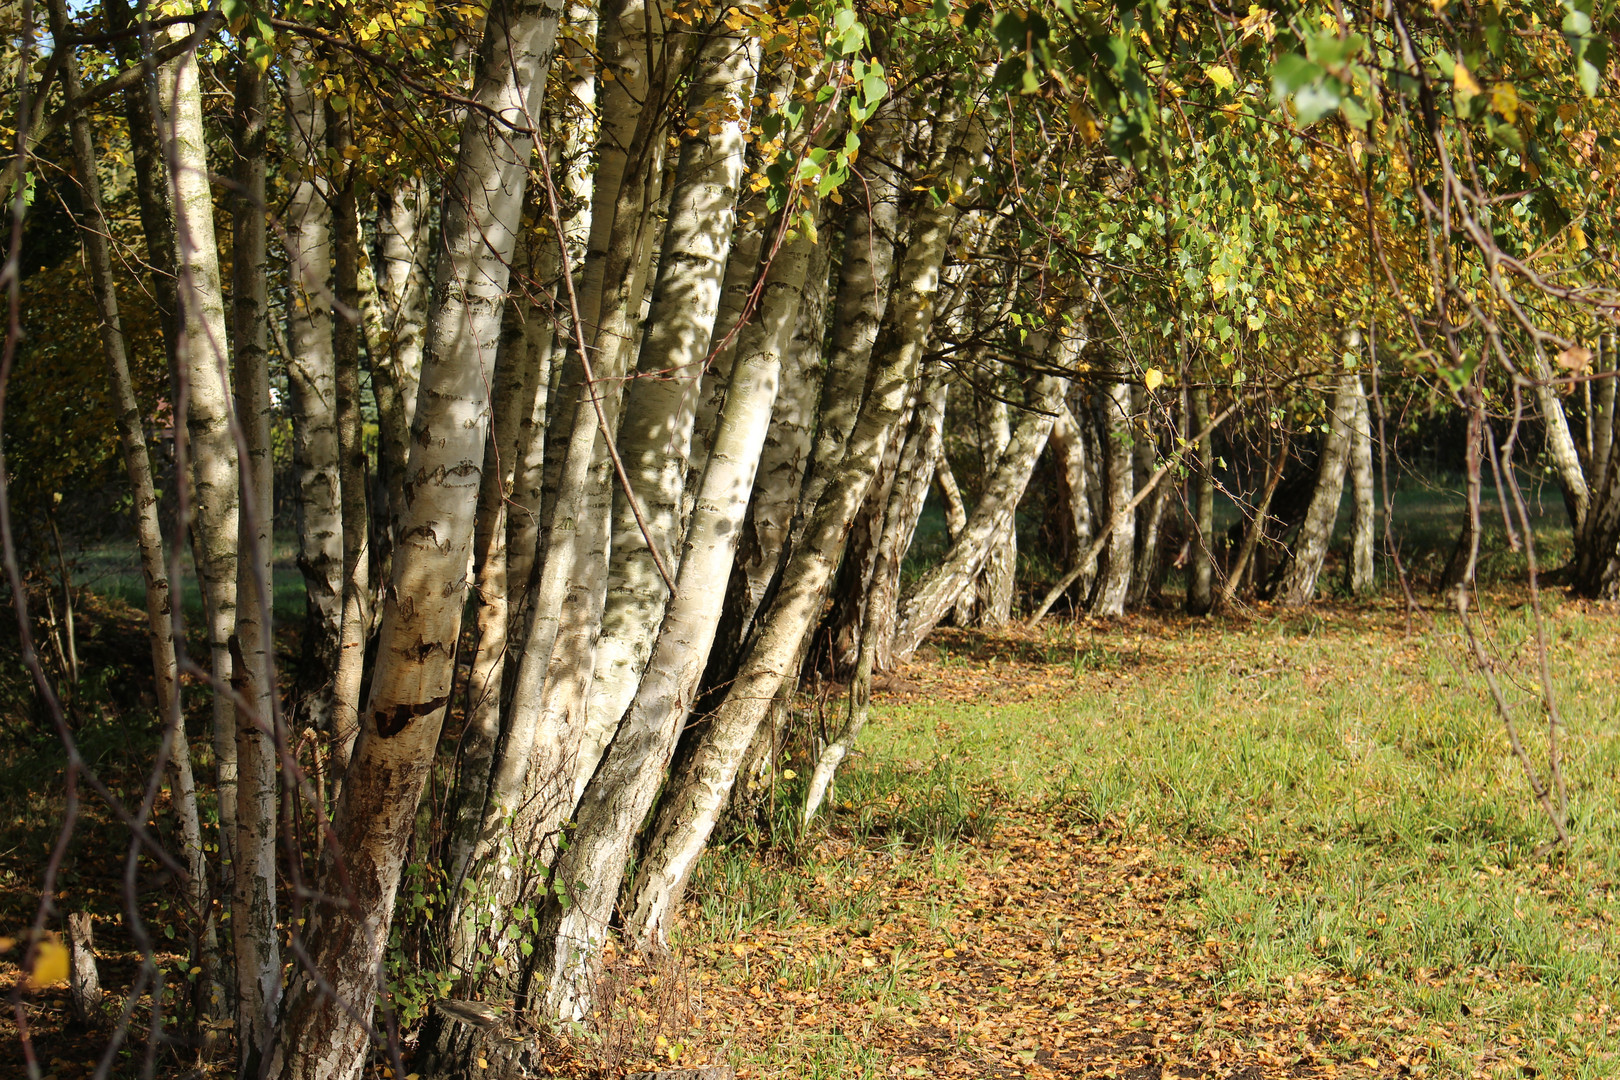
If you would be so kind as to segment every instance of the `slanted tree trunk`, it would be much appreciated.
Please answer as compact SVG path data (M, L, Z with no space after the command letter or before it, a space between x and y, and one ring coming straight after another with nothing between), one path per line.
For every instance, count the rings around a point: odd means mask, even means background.
M466 721L457 748L457 779L449 818L448 875L452 895L459 893L479 836L500 725L503 681L511 642L513 577L508 503L516 513L536 513L539 507L516 504L511 496L520 459L536 442L533 421L549 382L550 332L537 332L536 324L549 319L549 313L526 299L532 282L521 282L508 302L492 380L491 425L485 449L474 535L473 568L477 603L475 648L467 685ZM520 278L534 266L533 242L523 238L513 269ZM525 573L531 563L524 559L518 572Z
M287 367L293 431L293 455L297 494L299 546L298 564L306 587L300 686L304 716L317 731L332 732L333 690L341 637L343 576L343 538L335 360L333 351L331 185L319 172L294 183L286 212L285 241L288 262ZM307 54L293 50L286 68L286 108L292 157L303 162L323 160L327 141L324 105L304 82L298 67Z
M720 618L729 577L778 386L783 350L793 323L791 305L774 305L774 318L763 334L747 335L740 344L685 541L676 592L669 602L649 664L623 719L576 807L573 839L558 861L553 880L581 886L569 904L551 904L542 920L542 969L546 1014L563 1020L586 1016L593 1000L596 959L625 874L633 841L654 801L679 735L694 704ZM801 279L808 251L794 252ZM790 284L795 270L784 269Z
M768 588L779 569L799 500L813 442L816 402L819 395L831 243L814 243L802 235L789 247L806 252L804 278L797 292L770 303L792 304L797 312L790 341L785 348L780 388L764 446L739 552L734 565L730 595L711 661L728 675L734 670ZM764 311L774 285L768 282Z
M399 179L379 201L377 220L377 260L368 289L362 285L362 299L375 304L375 312L367 312L367 350L378 415L378 463L389 496L390 533L397 533L398 503L409 453L409 439L417 402L428 300L427 272L430 240L431 195L425 182L414 176ZM324 137L324 121L320 131L295 132L295 146L301 136L308 146L318 146Z
M378 656L362 730L336 812L304 938L313 972L293 971L270 1074L285 1080L354 1080L369 1051L370 1020L401 867L449 698L486 434L488 365L498 336L532 143L509 128L539 114L555 43L559 8L542 0L498 0L488 15L473 96L481 107L466 110L458 160L446 195L434 314L406 480L409 493L379 636Z
M1370 412L1366 394L1358 375L1355 381L1355 416L1351 431L1351 449L1348 469L1354 496L1351 545L1350 590L1356 596L1366 596L1375 589L1374 540L1376 529L1375 495Z
M971 585L988 559L996 539L1005 535L1049 434L1065 388L1063 381L1053 376L1042 376L1034 395L1034 410L1024 415L993 472L986 477L984 489L965 528L942 562L922 577L899 603L892 658L896 663L909 657L952 607L963 590ZM1070 334L1058 333L1063 354L1071 354Z
M1259 544L1266 534L1270 517L1270 510L1275 494L1284 474L1289 456L1290 441L1285 431L1279 441L1277 453L1269 471L1265 487L1253 516L1246 525L1237 555L1233 561L1220 594L1219 605L1224 608L1231 605L1247 576Z
M1531 366L1534 377L1533 389L1545 426L1545 448L1559 482L1573 530L1578 535L1582 532L1591 500L1588 478L1582 467L1579 450L1571 433L1568 418L1554 381L1555 376L1538 341L1532 353Z
M1577 594L1591 598L1612 600L1620 597L1620 454L1615 453L1617 429L1620 425L1620 410L1616 406L1616 385L1620 378L1615 373L1614 336L1606 334L1599 337L1595 371L1607 375L1596 383L1595 399L1588 418L1590 450L1587 474L1592 478L1592 503L1583 528L1576 533L1572 587Z
M866 196L852 204L846 212L842 255L816 433L807 476L800 498L801 522L809 520L846 447L860 408L870 358L886 311L900 227L900 177L893 165L900 157L902 121L887 106L869 124L862 138Z
M802 821L811 822L830 789L836 771L863 730L869 716L871 681L874 667L891 666L901 563L910 544L942 445L942 424L946 398L943 364L932 363L918 392L918 405L897 464L896 475L884 512L882 533L878 541L851 682L845 724L818 756L807 788Z
M736 197L742 175L758 42L747 34L714 37L700 57L689 108L697 114L737 115L736 121L705 125L685 139L635 381L631 387L617 441L629 489L615 493L607 592L585 720L573 775L574 793L582 790L637 689L670 597L664 576L677 574L684 483L707 354L720 305L722 282L736 226Z
M668 782L649 833L625 914L626 933L634 942L662 942L668 917L730 794L740 763L799 653L808 627L820 608L853 517L865 497L874 470L907 401L932 324L941 264L957 209L951 201L937 206L926 204L916 212L913 234L895 278L895 295L884 317L893 330L884 339L894 343L877 365L839 467L822 487L824 495L782 574L781 585L741 668L689 758ZM940 171L946 182L961 186L984 138L974 120ZM822 402L836 390L829 375Z
M1189 614L1202 615L1209 613L1214 607L1214 469L1213 434L1205 431L1209 426L1208 388L1195 386L1187 389L1188 430L1196 436L1202 432L1195 455L1193 471L1195 495L1192 535L1189 539L1190 553L1185 607Z
M640 300L642 267L650 260L651 220L664 144L663 118L640 104L660 99L684 66L692 35L665 32L659 11L636 2L601 12L603 54L621 60L615 78L604 84L604 123L598 154L609 174L597 174L590 246L579 295L580 327L571 343L557 397L558 431L569 434L545 447L547 493L542 507L544 560L529 598L519 658L509 694L510 705L497 751L476 860L502 869L494 888L515 897L548 860L544 850L572 800L573 738L584 725L565 730L556 711L558 686L567 679L571 690L591 673L580 648L592 647L599 618L613 484L603 433L616 431L631 329ZM589 372L578 347L580 337L593 358Z
M1293 548L1293 556L1285 572L1277 594L1279 602L1286 606L1304 606L1315 598L1317 582L1330 545L1341 499L1346 469L1350 455L1351 426L1355 419L1360 380L1354 375L1343 375L1339 380L1330 404L1329 429L1323 439L1315 488Z
M178 300L176 344L177 401L185 401L185 453L190 481L191 538L205 610L212 671L218 687L227 684L231 670L228 641L235 628L239 493L236 448L231 431L231 390L227 364L227 331L195 51L184 54L157 74L158 96L165 120L160 126L168 168L169 197L174 219ZM222 860L229 866L236 833L237 775L236 719L229 693L213 694L213 733L221 825ZM162 31L168 41L185 41L193 31L183 23Z
M1131 421L1131 383L1121 380L1107 384L1102 394L1103 426L1107 464L1107 500L1108 520L1114 523L1103 557L1102 565L1089 606L1091 614L1106 617L1122 616L1130 586L1135 551L1136 515L1130 508L1134 493L1134 463L1133 440L1135 435ZM1112 373L1123 378L1129 371L1127 359L1115 356L1108 361Z
M1150 494L1145 507L1137 511L1137 528L1135 548L1135 560L1130 587L1127 593L1127 605L1133 607L1141 605L1151 596L1157 596L1161 585L1160 564L1160 537L1172 485L1160 485ZM1159 441L1155 435L1135 440L1135 472L1133 480L1136 490L1140 491L1148 478L1154 473L1159 451ZM1137 414L1151 417L1159 404L1145 387L1133 388L1133 409ZM1159 414L1163 419L1154 423L1154 427L1174 424L1174 418L1166 406Z

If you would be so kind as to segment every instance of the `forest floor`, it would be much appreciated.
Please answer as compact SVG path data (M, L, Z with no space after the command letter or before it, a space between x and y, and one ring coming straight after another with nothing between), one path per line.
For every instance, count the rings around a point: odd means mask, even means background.
M908 666L879 682L874 719L840 778L829 812L805 829L793 824L809 758L797 748L781 764L758 821L707 853L666 959L616 958L597 1031L564 1038L552 1058L557 1075L606 1079L649 1067L729 1062L746 1078L861 1080L895 1077L1283 1078L1288 1077L1612 1077L1620 1074L1620 782L1612 677L1620 636L1611 612L1548 595L1549 658L1563 718L1571 850L1548 851L1550 831L1448 616L1407 620L1399 603L1189 620L1173 613L987 633L941 630ZM42 762L15 758L4 769L5 843L0 851L0 993L16 978L8 941L34 908L39 869L60 818L59 791ZM1532 757L1546 765L1533 618L1520 593L1482 597L1480 623ZM117 828L89 803L63 882L66 905L118 908ZM46 1076L89 1077L101 1039L66 1022L65 992L48 989L26 1001ZM112 941L102 958L103 982L115 993L134 976L136 954ZM805 701L806 728L838 722L837 690ZM106 765L142 754L104 731L86 754ZM167 925L162 885L142 894L153 927ZM0 1076L6 1073L15 1031L0 1031ZM139 1074L140 1048L128 1046L120 1073Z
M1612 672L1620 641L1611 613L1555 600L1548 614L1549 651L1565 724L1564 761L1573 845L1567 854L1545 849L1551 833L1448 616L1408 625L1400 606L1279 613L1205 622L1167 616L986 634L945 631L882 687L876 717L839 785L832 817L801 832L790 825L802 758L785 763L773 820L705 857L668 961L621 960L604 1035L575 1040L573 1067L605 1072L729 1060L743 1076L863 1080L884 1077L1511 1077L1602 1078L1620 1075L1620 938L1615 890L1620 861L1620 732L1614 731ZM1536 703L1534 625L1521 595L1488 597L1483 623L1529 751L1545 766L1545 725Z

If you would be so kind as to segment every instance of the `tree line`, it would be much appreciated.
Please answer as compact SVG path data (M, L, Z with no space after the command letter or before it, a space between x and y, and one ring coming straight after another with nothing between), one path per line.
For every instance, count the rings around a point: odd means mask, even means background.
M1441 583L1464 603L1478 566L1481 490L1497 483L1515 543L1534 544L1517 472L1548 468L1573 526L1572 588L1602 598L1620 590L1620 463L1614 449L1613 134L1605 19L1589 4L1184 6L1169 2L995 8L937 0L763 4L551 1L166 4L0 7L11 79L8 260L0 519L24 659L53 725L72 750L68 665L34 610L56 598L17 561L43 560L61 491L118 469L143 573L160 770L137 808L108 797L133 830L132 854L167 862L183 892L193 972L178 996L181 1026L256 1077L348 1079L413 1031L422 1076L535 1067L502 1033L514 1016L588 1022L607 941L663 948L697 858L778 766L800 680L814 670L848 686L848 704L809 773L800 816L812 819L866 720L874 674L901 665L940 624L996 626L1062 609L1110 619L1157 599L1173 576L1193 615L1261 598L1302 606L1318 598L1345 490L1352 494L1346 589L1364 596L1401 571L1391 525L1391 452L1435 416L1458 416L1469 507ZM272 613L277 503L290 507L305 602L292 657ZM164 980L132 896L128 930L146 958L115 1043L144 997L155 1030ZM1044 529L1040 588L1020 592L1018 541ZM928 505L944 509L943 548L918 566L916 543ZM203 624L188 627L177 589L188 558L202 593ZM144 825L166 787L168 841ZM57 917L47 877L34 937ZM207 688L206 718L187 715L191 684Z

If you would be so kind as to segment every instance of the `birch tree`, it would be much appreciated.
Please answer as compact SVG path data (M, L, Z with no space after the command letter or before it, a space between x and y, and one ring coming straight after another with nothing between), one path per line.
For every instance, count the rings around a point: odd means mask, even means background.
M306 930L309 967L294 972L270 1071L286 1080L345 1080L358 1074L369 1046L369 1019L406 843L447 704L460 621L487 422L487 377L496 344L532 146L525 124L537 114L555 47L558 7L541 0L514 0L494 4L487 19L474 101L464 120L456 169L447 190L432 330L424 362L418 410L406 478L407 503L379 637L377 666L359 740L332 823L333 844L322 867L321 892L331 898L314 905Z

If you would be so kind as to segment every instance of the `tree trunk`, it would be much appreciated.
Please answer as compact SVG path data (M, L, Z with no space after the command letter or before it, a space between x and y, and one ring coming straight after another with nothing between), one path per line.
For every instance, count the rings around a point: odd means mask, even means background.
M582 790L637 689L670 597L664 576L677 574L683 492L699 396L736 222L736 196L742 173L759 42L747 34L716 36L703 50L688 109L699 115L738 115L734 122L702 125L698 135L685 138L635 381L631 385L617 442L629 490L615 492L608 584L584 726L574 771L574 794Z
M836 771L862 732L869 716L871 681L874 667L891 668L901 564L915 529L931 479L932 468L942 449L942 424L946 398L943 365L934 362L924 377L918 392L918 406L903 447L883 517L855 660L844 726L818 756L806 792L802 822L811 822L830 789Z
M285 238L288 266L288 379L293 427L293 454L297 491L299 547L298 564L306 587L300 686L308 724L330 737L334 704L333 689L342 631L343 535L332 302L332 195L330 183L320 173L294 183L287 208ZM291 153L299 161L323 160L327 143L325 107L303 81L298 67L306 54L294 50L286 67L286 105Z
M201 105L197 59L194 51L184 54L158 74L158 97L167 122L160 127L165 144L175 234L178 299L176 344L178 389L175 400L185 402L186 459L189 467L191 523L193 551L205 607L212 671L218 688L227 683L231 669L227 643L235 627L239 495L236 448L231 430L231 392L226 353L228 340ZM217 690L213 696L213 731L221 824L222 862L230 864L236 831L237 775L236 718L230 695ZM175 25L162 32L169 41L184 41L193 33L187 25Z
M997 538L1005 536L1052 426L1066 384L1056 377L1044 376L1035 393L1034 409L1023 417L993 472L986 477L985 487L964 530L943 561L920 579L899 603L892 659L897 662L907 659L948 612L964 589L970 587L987 561ZM1067 334L1057 334L1066 361L1074 353Z
M1568 419L1554 381L1555 376L1538 341L1532 353L1531 366L1534 377L1533 390L1545 424L1545 448L1559 482L1573 530L1579 536L1584 526L1591 499L1587 477L1582 468L1580 455L1570 430Z
M1194 465L1195 505L1192 534L1189 539L1190 553L1185 608L1190 615L1205 615L1214 608L1214 469L1213 434L1209 433L1199 438ZM1187 389L1188 428L1195 436L1209 428L1208 388L1196 386Z
M1355 380L1355 416L1351 432L1351 447L1349 473L1353 489L1353 511L1351 547L1350 588L1353 595L1364 596L1371 594L1375 587L1374 540L1376 529L1375 496L1370 411L1365 391L1358 375Z
M1285 431L1279 442L1277 455L1270 469L1265 488L1253 517L1246 526L1237 556L1233 561L1220 594L1220 606L1224 608L1231 605L1243 584L1260 543L1266 533L1272 502L1285 471L1289 455L1290 441Z
M1323 440L1315 489L1294 545L1293 555L1279 587L1278 601L1286 606L1304 606L1315 598L1317 582L1330 545L1342 495L1344 479L1350 453L1351 427L1355 420L1359 381L1355 375L1344 375L1340 379L1331 402L1329 428Z
M1016 509L989 541L989 551L976 583L979 595L977 607L978 626L988 628L1001 628L1011 621L1016 579L1017 547ZM1002 458L1008 451L1012 437L1008 408L1004 401L995 400L990 403L991 415L987 477L998 469Z
M370 578L367 458L362 440L359 365L360 328L354 318L360 303L358 277L360 236L354 174L345 164L334 200L334 297L343 312L334 324L333 344L342 550L341 610L339 648L333 682L332 761L335 787L346 769L360 728L360 693L366 646L372 624ZM347 151L353 144L349 115L334 113L328 117L328 140L339 161L347 161Z
M863 139L863 171L869 169L865 197L854 202L846 212L842 254L818 425L800 504L802 520L808 522L847 445L860 408L870 357L886 312L900 227L900 175L890 163L900 160L902 122L887 108L869 123Z
M1091 509L1088 452L1084 433L1072 409L1066 401L1059 406L1049 438L1057 467L1060 496L1073 550L1078 555L1091 547L1095 528ZM1096 569L1095 559L1079 569L1078 589L1082 597L1089 594ZM959 524L951 533L952 541L960 531Z
M390 535L396 537L403 483L419 388L428 297L427 268L430 242L431 196L426 183L415 176L399 179L379 202L377 218L377 259L372 284L377 311L368 320L376 330L367 336L367 349L378 416L378 463L389 497ZM324 137L324 119L320 129L304 136L305 146L318 147Z
M235 734L239 771L236 853L231 917L236 965L236 1032L241 1073L255 1077L269 1049L282 988L277 920L278 785L271 563L273 509L268 332L269 310L265 206L266 84L255 63L248 59L238 69L235 108L236 192L233 199L234 241L232 255L236 412L243 448L238 479L242 496L239 520L236 621L231 646L233 688L246 708L238 714Z
M576 829L555 870L554 880L583 886L568 905L552 905L542 923L542 951L551 946L540 972L548 1016L576 1020L588 1014L594 991L595 960L618 895L635 835L644 822L660 786L678 735L694 703L722 610L728 580L777 391L783 352L794 312L778 307L765 335L748 335L740 344L685 543L675 595L668 605L645 676L575 811ZM808 251L796 252L801 278Z
M957 208L947 201L937 206L925 204L916 214L913 235L896 275L895 296L884 317L893 330L884 340L895 342L878 363L839 467L823 486L824 495L783 573L781 587L736 679L682 770L669 780L653 822L624 919L629 938L644 943L662 940L669 915L728 798L741 760L783 682L822 601L854 515L866 495L872 473L904 408L931 328L940 269ZM940 173L960 188L984 137L975 122L971 122ZM822 401L838 389L829 378Z
M1091 615L1117 617L1123 614L1131 579L1135 550L1136 514L1129 509L1133 498L1135 478L1133 444L1135 434L1131 420L1131 384L1124 381L1116 381L1107 385L1102 395L1103 427L1106 437L1108 520L1114 522L1090 604ZM1128 360L1115 356L1109 362L1113 374L1124 377L1128 372Z
M831 243L814 243L802 234L791 246L807 251L807 263L798 295L778 302L793 304L797 310L790 343L786 346L779 394L763 448L752 499L733 573L731 592L710 664L719 675L706 680L711 684L726 681L738 663L768 589L780 569L799 501L813 443L816 403L820 393Z
M305 940L313 971L294 970L271 1073L285 1080L353 1080L367 1059L372 1010L401 867L449 698L486 432L488 363L498 334L532 143L503 125L539 115L556 36L558 7L536 0L495 3L487 19L474 98L483 107L466 111L458 159L447 193L434 315L406 479L407 500L363 727L336 812Z

